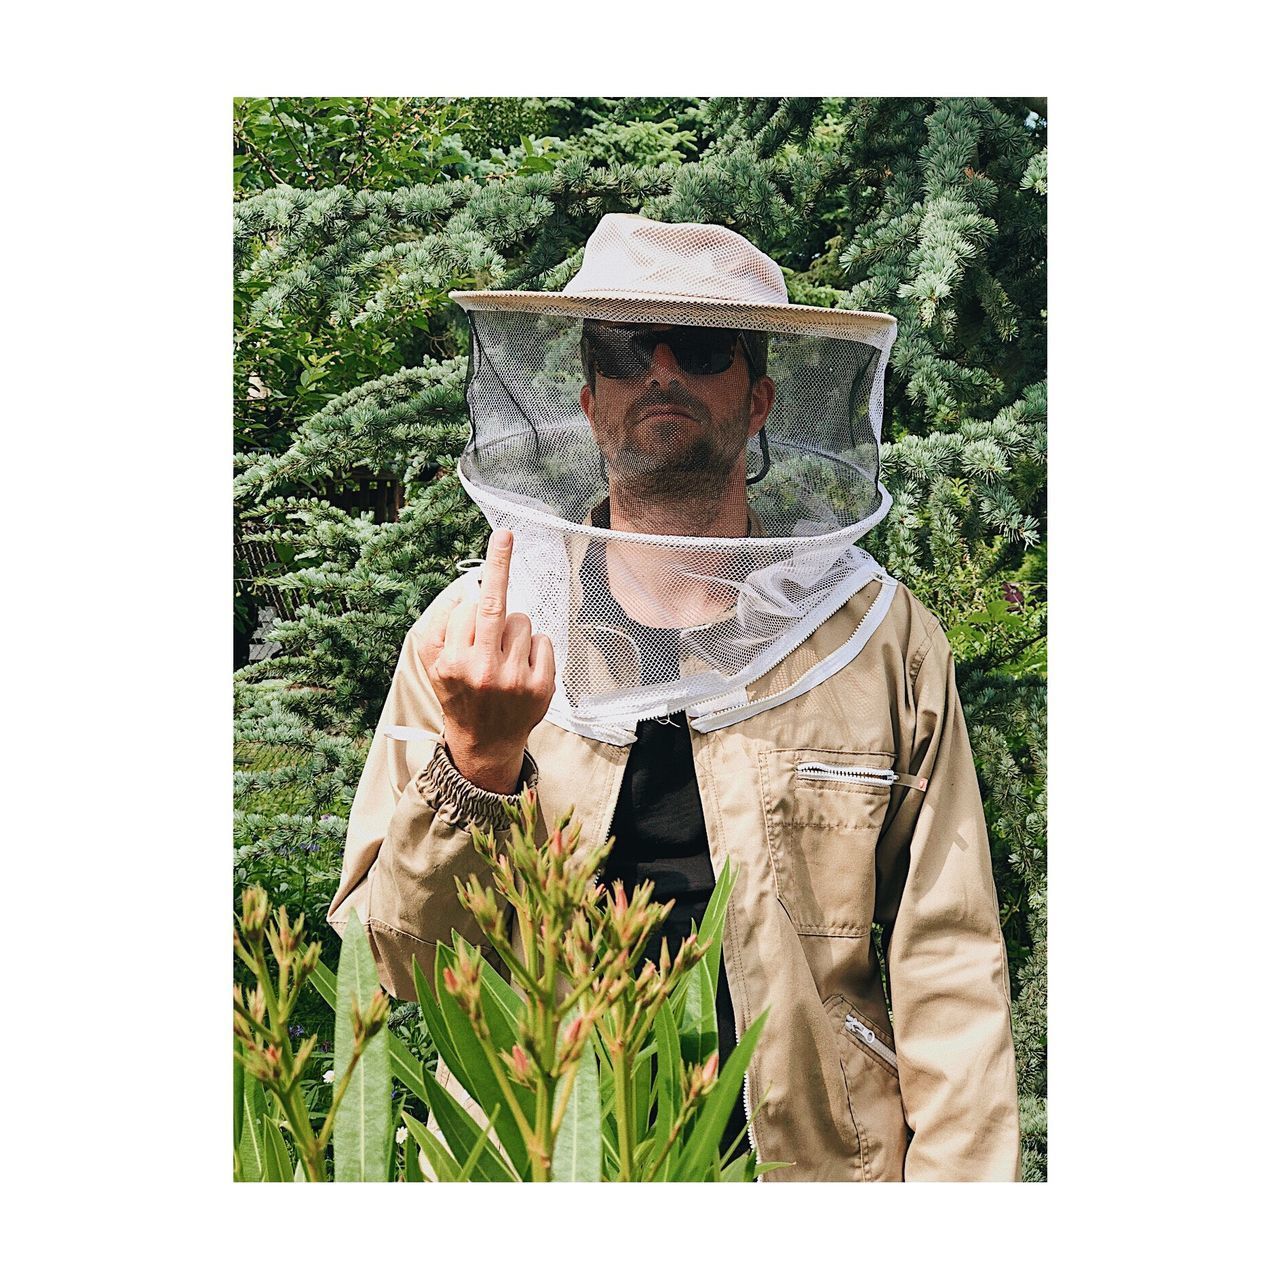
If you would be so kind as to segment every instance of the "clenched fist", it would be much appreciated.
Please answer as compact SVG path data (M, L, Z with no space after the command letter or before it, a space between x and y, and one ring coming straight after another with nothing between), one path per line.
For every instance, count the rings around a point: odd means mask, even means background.
M439 610L433 609L419 655L442 708L445 740L456 769L474 785L488 791L510 794L517 785L529 732L543 719L554 692L555 662L549 637L533 633L529 616L520 613L506 614L506 600L514 534L501 528L491 535L479 599L467 602L460 593L441 599Z

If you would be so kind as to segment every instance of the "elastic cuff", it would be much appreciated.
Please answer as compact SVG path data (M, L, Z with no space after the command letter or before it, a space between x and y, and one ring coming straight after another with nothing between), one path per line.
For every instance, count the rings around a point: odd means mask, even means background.
M438 740L430 760L417 777L416 784L424 801L431 805L446 822L465 831L473 824L491 829L509 823L506 807L526 787L536 787L538 779L537 765L527 750L523 754L522 765L515 792L509 795L487 791L477 787L459 773L449 755L444 740Z

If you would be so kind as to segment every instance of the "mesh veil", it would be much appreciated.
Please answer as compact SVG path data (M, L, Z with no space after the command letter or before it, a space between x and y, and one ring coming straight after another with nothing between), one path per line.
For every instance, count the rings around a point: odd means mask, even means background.
M515 538L508 604L553 641L558 688L549 718L571 727L631 729L638 720L746 701L745 687L790 654L881 569L856 541L886 514L890 500L878 478L885 367L896 329L891 317L835 312L828 327L809 308L709 306L605 297L561 303L562 295L510 295L499 310L465 300L471 331L467 397L473 432L458 464L461 483L494 527L511 527Z

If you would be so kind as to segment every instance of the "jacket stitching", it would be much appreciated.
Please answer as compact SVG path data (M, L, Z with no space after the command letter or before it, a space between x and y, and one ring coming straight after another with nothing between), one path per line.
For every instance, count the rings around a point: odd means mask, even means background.
M829 822L814 820L799 820L793 819L779 825L789 828L813 828L823 830L846 831L880 831L880 824L871 822L865 823L849 823Z
M856 923L840 923L836 924L826 921L804 921L795 919L788 910L787 913L795 931L806 936L858 938L865 937L868 931L867 926ZM781 906L786 912L786 905L784 901Z
M867 1181L866 1141L864 1131L853 1108L853 1093L843 1059L842 1057L839 1062L842 1077L845 1087L846 1103L853 1126L858 1147L857 1154L857 1164L861 1181Z
M927 634L910 660L908 667L909 677L914 692L916 682L924 662L932 648L938 634L943 630L940 621L934 618L934 626Z
M424 947L434 947L444 940L431 940L422 938L406 930L396 927L377 917L370 916L367 922L367 926L372 929L376 928L380 932L392 934L418 944ZM491 944L479 943L479 950L488 957L497 954ZM430 980L432 975L423 973Z
M714 769L709 769L705 771L708 779L708 786L714 810L717 840L721 848L724 848L723 821L719 796ZM735 958L741 958L737 934L736 916L731 897L726 914L726 924L731 934ZM744 992L744 1027L750 1024L750 1003Z

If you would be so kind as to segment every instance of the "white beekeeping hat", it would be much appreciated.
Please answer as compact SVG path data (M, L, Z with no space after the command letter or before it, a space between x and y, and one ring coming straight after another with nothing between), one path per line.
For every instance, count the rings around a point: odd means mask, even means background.
M505 290L455 291L448 296L468 311L500 311L641 323L665 323L732 327L792 334L815 334L852 339L894 337L897 321L890 315L790 304L781 267L737 232L717 224L663 223L628 214L606 214L587 241L582 266L561 293Z
M635 215L609 214L589 237L580 270L561 293L491 290L450 294L468 313L472 336L467 391L473 431L458 465L461 482L492 524L516 533L508 608L527 613L556 649L558 689L548 718L581 732L617 741L643 719L688 709L693 724L710 727L709 711L746 701L745 688L794 650L871 578L887 576L855 542L886 513L891 500L878 479L885 368L897 327L892 316L791 304L779 265L742 236L720 225L658 223Z

